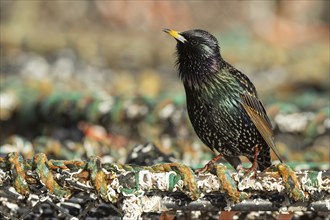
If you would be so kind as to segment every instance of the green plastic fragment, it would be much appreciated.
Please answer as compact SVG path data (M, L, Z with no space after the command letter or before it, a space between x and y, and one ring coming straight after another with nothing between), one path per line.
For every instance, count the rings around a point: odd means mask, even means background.
M171 193L174 189L177 183L181 180L182 180L181 176L179 175L178 175L171 173L169 176L169 191L171 191Z

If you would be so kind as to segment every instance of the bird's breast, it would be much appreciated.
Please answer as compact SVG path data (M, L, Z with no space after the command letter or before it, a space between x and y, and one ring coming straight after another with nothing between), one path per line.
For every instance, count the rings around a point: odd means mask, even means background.
M207 98L199 93L187 93L187 108L189 117L192 125L196 133L199 137L207 146L220 150L225 150L232 153L226 153L233 156L234 152L240 152L239 147L241 144L247 147L251 147L256 143L250 137L256 135L256 130L241 105L238 98L225 96L210 96ZM243 140L240 136L244 137L244 140L249 140L249 142L242 142ZM225 149L218 149L226 145Z

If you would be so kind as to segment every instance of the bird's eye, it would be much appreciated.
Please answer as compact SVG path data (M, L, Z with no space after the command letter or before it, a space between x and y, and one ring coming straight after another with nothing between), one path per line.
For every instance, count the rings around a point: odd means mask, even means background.
M191 40L191 45L197 45L198 42L195 40Z

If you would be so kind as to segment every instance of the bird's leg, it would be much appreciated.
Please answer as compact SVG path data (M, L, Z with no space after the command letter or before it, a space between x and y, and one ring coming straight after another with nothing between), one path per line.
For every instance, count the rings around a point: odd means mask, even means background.
M223 157L221 156L223 155L219 154L211 160L202 168L196 169L195 172L196 174L203 173L204 173L211 170L213 168L214 164L215 163Z
M254 178L256 178L257 172L257 165L258 167L257 160L258 155L259 151L258 146L257 144L254 149L254 159L251 167L246 170L246 174L245 172L243 179L244 178L250 175L252 171L254 174L253 173Z

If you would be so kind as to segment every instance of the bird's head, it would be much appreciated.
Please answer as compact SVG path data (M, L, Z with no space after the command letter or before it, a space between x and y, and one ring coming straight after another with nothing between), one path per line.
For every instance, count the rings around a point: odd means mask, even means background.
M188 83L190 84L195 83L199 84L206 80L211 76L215 74L219 71L219 66L222 59L221 58L219 46L217 39L212 35L206 31L197 29L181 32L176 31L169 29L163 29L163 31L167 33L176 39L177 43L177 63L179 71L179 74L184 83Z

